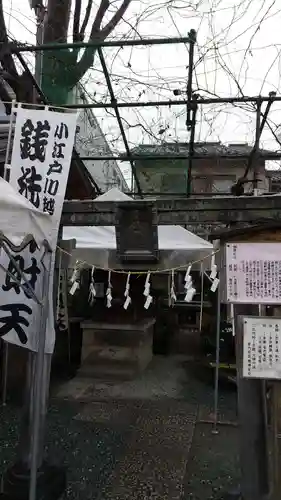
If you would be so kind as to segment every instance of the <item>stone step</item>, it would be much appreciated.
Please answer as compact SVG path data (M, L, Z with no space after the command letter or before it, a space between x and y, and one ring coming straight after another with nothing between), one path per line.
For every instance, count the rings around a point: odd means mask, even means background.
M121 381L130 380L134 378L138 372L135 364L131 363L117 361L107 362L99 360L97 363L84 363L78 371L77 376L80 377L93 378L97 378L106 380Z

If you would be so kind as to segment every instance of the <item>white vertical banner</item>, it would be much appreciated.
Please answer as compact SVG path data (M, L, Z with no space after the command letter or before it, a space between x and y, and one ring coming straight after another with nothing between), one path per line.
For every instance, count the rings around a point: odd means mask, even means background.
M45 353L53 353L55 341L53 287L55 252L59 227L69 172L75 136L77 113L52 111L47 107L41 110L24 108L19 104L16 110L16 120L10 170L10 183L17 192L24 197L38 210L50 216L53 222L52 229L47 232L47 238L53 252L49 286L49 312L47 326ZM15 282L5 287L5 277L2 278L0 292L0 337L7 341L36 351L38 333L33 320L38 316L39 306L30 298L25 289L14 288ZM23 254L16 258L24 257L21 263L27 280L31 285L35 292L40 292L41 275L42 271L34 275L36 266L40 260L26 249ZM11 321L12 312L10 311L10 321L7 327L7 307L14 311L16 302L21 307L19 320L19 312L14 313L14 327ZM7 262L7 257L3 254L0 259L6 270L10 264L11 274L17 275L12 262ZM18 324L21 320L21 340L18 334Z
M37 336L41 306L33 300L30 288L40 299L42 282L43 270L41 262L42 252L38 247L35 240L30 242L24 250L18 254L13 254L13 261L2 249L0 261L3 268L0 269L0 337L5 341L37 351L38 334ZM26 282L22 279L23 272Z

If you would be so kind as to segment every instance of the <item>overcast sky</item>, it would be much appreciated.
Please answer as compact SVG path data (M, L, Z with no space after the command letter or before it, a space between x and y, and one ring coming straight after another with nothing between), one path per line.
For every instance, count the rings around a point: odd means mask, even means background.
M167 1L163 0L134 0L123 21L115 31L114 37L171 37L185 35L191 29L197 30L197 41L195 57L195 76L192 88L202 95L230 96L245 95L266 95L273 90L280 94L281 6L280 0L194 0ZM152 100L173 99L173 90L178 88L184 91L187 80L188 47L184 45L107 49L105 54L118 100L125 102L139 100L147 101ZM136 108L122 111L131 148L140 143L158 143L162 140L179 141L188 141L189 135L185 127L185 106L165 108ZM223 105L203 105L199 111L196 132L196 141L220 141L227 144L244 142L253 143L255 124L255 115L247 105L241 108ZM35 27L28 0L3 0L8 28L11 35L25 42L34 43ZM108 94L100 67L97 61L94 68L88 72L84 80L85 90L96 100L109 101ZM105 111L97 110L96 114L114 152L124 150L115 119ZM276 150L281 149L267 126L261 140L263 148ZM281 103L273 105L270 114L270 122L274 130L281 124Z

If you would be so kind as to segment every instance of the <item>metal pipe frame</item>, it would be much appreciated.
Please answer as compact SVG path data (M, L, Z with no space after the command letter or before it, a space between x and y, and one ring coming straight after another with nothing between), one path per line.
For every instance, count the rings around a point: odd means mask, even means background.
M191 192L192 176L192 170L194 155L194 148L195 134L196 120L197 106L196 101L193 105L191 122L190 125L191 130L190 131L189 147L188 162L187 177L187 181L186 192L187 196L190 196Z
M144 196L157 197L161 196L167 198L171 197L181 199L179 198L186 197L186 192L170 192L166 193L162 191L163 192L149 191L142 191L142 195ZM214 197L214 196L219 197L225 198L225 197L230 195L230 193L228 192L216 192L218 193L210 192L206 192L202 193L198 192L192 192L191 194L190 192L190 197L197 197L201 198ZM123 193L132 196L138 196L138 192L133 192L128 190ZM251 197L252 193L247 193L242 196ZM271 195L277 193L271 192L267 192L266 195ZM64 200L67 201L72 201L70 200Z
M111 81L110 77L104 57L101 47L98 47L98 52L101 64L112 103L114 108L115 113L118 124L122 138L126 152L127 156L130 158L131 153L125 132L120 114ZM132 174L134 178L139 196L143 197L142 196L140 183L137 175L135 166L133 160L130 159L131 169Z
M271 98L268 102L264 113L261 112L262 101L257 101L256 118L255 143L251 152L248 159L248 164L245 170L244 176L242 177L246 178L254 163L254 160L260 158L260 140L264 127L267 122L267 119L269 111L273 102L274 97L276 97L276 92L270 92L269 97ZM256 169L254 169L254 188L257 188ZM262 116L262 121L260 120Z
M160 45L183 44L193 42L193 39L189 35L186 37L158 38L143 38L135 40L97 40L85 42L65 43L56 43L37 45L30 45L10 43L10 49L12 53L22 52L20 53L28 52L49 51L71 49L81 49L90 47L95 48L118 47L122 48L128 46L139 46Z
M259 150L259 140L268 115L269 109L273 102L281 101L281 96L277 96L275 92L270 92L268 96L251 96L216 98L204 98L199 95L194 95L192 91L192 85L194 50L196 39L196 30L190 30L187 37L132 40L127 40L78 42L70 44L66 43L60 43L35 45L17 45L13 43L9 44L9 50L17 56L26 70L27 66L21 53L30 52L57 51L55 50L92 47L97 49L111 99L111 103L90 103L70 104L63 106L67 109L114 109L125 148L126 153L122 158L118 155L112 155L81 157L82 162L94 160L101 161L105 160L130 161L131 169L139 196L142 197L141 187L134 162L139 159L181 159L188 159L188 165L186 195L190 196L191 186L191 172L193 159L211 159L211 156L194 154L195 120L196 110L193 105L196 97L196 106L208 104L230 104L249 103L256 104L257 121L255 142L251 152L243 157L248 161L243 178L247 178L248 173L254 161L259 158L268 159L281 159L281 152L275 152L271 155L263 155ZM104 58L102 48L111 47L140 46L173 44L178 43L189 43L189 63L187 87L187 99L140 102L118 102L114 94L109 73ZM191 131L189 143L189 153L185 155L159 155L159 158L155 155L133 155L129 147L119 109L124 108L133 108L163 106L181 106L186 104L187 114L186 124ZM242 160L242 156L226 155L214 155L213 158L217 160L221 158ZM44 103L48 103L40 88L34 80L34 83ZM264 114L261 113L261 107L264 102L268 104ZM191 121L189 115L193 113ZM253 182L257 184L257 178ZM263 121L260 123L261 115Z
M257 172L256 166L254 162L256 158L256 155L259 150L260 146L260 139L262 131L261 130L261 109L262 103L259 102L257 103L256 120L255 141L251 154L249 158L247 168L244 175L246 178L251 168L253 167L253 174L254 178L253 183L253 189L257 189L258 185Z
M85 161L101 161L103 160L128 161L163 160L184 160L188 159L188 154L174 154L170 155L160 154L147 154L140 155L132 154L128 156L124 153L120 153L120 155L99 155L79 156L80 160ZM245 155L221 154L223 155L216 154L218 155L212 154L213 155L195 154L193 156L193 160L218 160L222 159L227 160L243 160L247 161L250 157L251 153ZM281 159L281 152L276 151L271 154L264 154L260 152L257 152L256 158L266 160L274 160Z
M197 97L197 105L212 104L234 104L245 103L270 102L268 101L277 102L281 102L281 96L277 96L272 99L271 97L267 96L254 96L250 97L236 97L214 98L207 98ZM170 100L149 101L121 102L117 103L118 108L134 108L145 107L168 106L168 107L175 106L181 106L191 103L188 99L175 100L170 99ZM112 103L80 103L79 105L73 104L68 104L64 105L64 109L106 109L115 107Z
M190 39L189 61L188 72L187 91L186 89L188 102L187 104L186 125L188 130L192 128L192 121L190 118L191 112L191 108L190 103L192 99L192 86L194 59L194 51L196 40L196 31L192 29L189 33Z

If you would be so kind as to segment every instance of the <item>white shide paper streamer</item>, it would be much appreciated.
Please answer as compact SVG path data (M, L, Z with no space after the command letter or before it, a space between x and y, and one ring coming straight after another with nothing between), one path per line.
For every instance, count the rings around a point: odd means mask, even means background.
M127 278L125 290L124 294L125 298L125 303L124 301L123 307L126 311L131 303L131 298L129 293L130 291L130 277L131 275L129 271Z
M175 285L174 272L175 274L174 268L171 272L171 284L170 293L171 303L173 304L177 299L175 292Z
M92 266L91 275L91 280L89 290L89 302L91 306L94 304L94 300L96 296L95 282L94 277L95 268L96 267Z
M112 306L112 292L111 275L111 270L109 270L108 273L108 285L106 293L107 307L107 308L111 308Z
M72 285L69 292L70 295L74 295L79 288L80 286L79 279L80 281L80 271L78 267L78 261L76 261L76 263L70 282Z
M147 309L149 308L152 303L153 299L153 298L150 294L151 283L150 282L150 272L148 272L147 275L143 294L146 298L146 300L144 304L144 308Z

